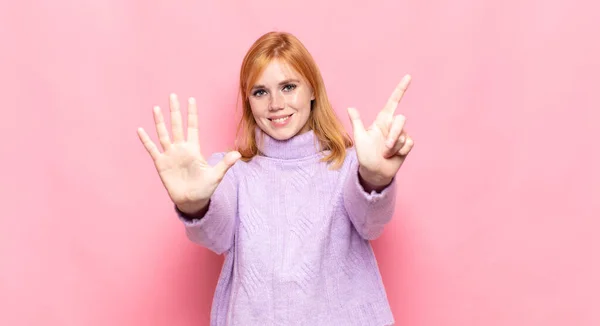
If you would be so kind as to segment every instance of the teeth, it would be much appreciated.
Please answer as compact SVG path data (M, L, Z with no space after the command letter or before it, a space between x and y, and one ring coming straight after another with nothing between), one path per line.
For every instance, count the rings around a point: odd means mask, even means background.
M283 122L289 118L289 116L287 117L275 119L273 119L274 122L278 122L279 123Z

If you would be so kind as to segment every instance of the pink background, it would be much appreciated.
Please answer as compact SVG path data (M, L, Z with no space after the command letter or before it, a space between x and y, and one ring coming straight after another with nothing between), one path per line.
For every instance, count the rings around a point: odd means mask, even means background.
M169 92L199 99L201 138L206 153L229 148L233 139L237 73L244 53L259 35L273 29L293 32L305 43L320 65L333 103L348 129L347 106L358 107L366 123L371 121L403 74L412 73L413 83L398 111L406 114L416 147L400 174L401 184L396 217L374 246L398 325L600 325L600 236L600 183L598 143L600 53L598 4L561 1L481 1L477 0L385 1L77 1L4 1L0 6L0 87L2 106L0 137L2 144L0 239L0 325L208 325L210 305L222 259L188 241L148 156L137 139L136 128L145 127L156 141L150 108L157 104L166 109Z

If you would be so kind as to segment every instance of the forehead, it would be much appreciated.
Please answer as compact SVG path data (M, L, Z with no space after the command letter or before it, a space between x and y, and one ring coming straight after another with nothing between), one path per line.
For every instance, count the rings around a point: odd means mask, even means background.
M258 78L255 84L264 84L262 85L276 84L284 80L291 79L302 79L301 75L294 69L288 64L282 61L278 60L272 60L265 68Z

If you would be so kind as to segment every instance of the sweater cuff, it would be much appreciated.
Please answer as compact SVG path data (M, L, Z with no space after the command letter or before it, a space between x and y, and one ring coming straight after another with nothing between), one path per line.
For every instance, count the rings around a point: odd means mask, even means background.
M380 236L384 227L392 218L395 208L397 182L395 176L389 185L380 192L375 191L367 192L360 183L358 172L358 168L353 168L346 182L345 187L344 202L346 210L359 234L364 238L368 240L373 240Z
M174 208L177 215L179 219L183 222L188 225L192 225L198 223L205 216L206 216L207 211L204 215L200 216L191 215L183 212L176 206L178 205L174 205Z
M396 191L396 176L393 177L392 180L383 190L379 191L373 190L369 192L365 190L363 186L360 181L360 177L359 172L357 167L356 171L352 171L351 182L353 183L353 187L358 190L357 193L365 200L370 204L373 204L391 197L395 199Z

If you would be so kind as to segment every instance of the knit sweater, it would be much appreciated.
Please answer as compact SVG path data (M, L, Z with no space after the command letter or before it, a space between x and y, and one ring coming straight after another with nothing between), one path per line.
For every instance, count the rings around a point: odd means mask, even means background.
M371 326L392 325L394 321L373 251L369 241L378 237L394 213L396 190L396 179L381 192L365 192L358 178L358 161L354 148L349 148L343 165L338 169L332 169L328 163L321 160L327 152L320 150L314 132L310 131L281 142L257 130L260 154L248 162L239 161L228 171L212 196L206 213L201 219L191 219L181 212L176 211L185 228L188 239L218 254L225 254L225 259L213 298L211 313L211 326L232 325L300 325ZM215 165L226 153L215 153L209 159L209 165Z

